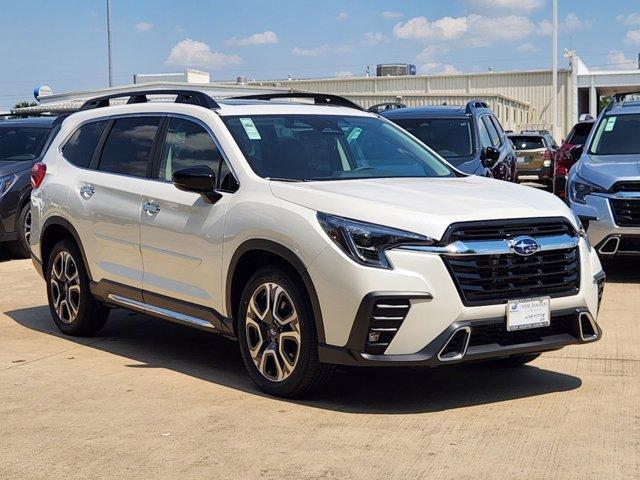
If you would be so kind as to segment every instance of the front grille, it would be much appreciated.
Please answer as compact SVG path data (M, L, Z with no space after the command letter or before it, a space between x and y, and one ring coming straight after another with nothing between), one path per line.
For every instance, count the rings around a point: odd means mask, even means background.
M610 199L611 206L616 224L625 227L640 227L640 199Z
M544 251L525 257L514 254L459 256L445 257L445 261L461 294L463 300L468 305L504 303L511 299L519 299L540 296L548 296L557 297L577 294L579 290L579 252L577 247L567 249Z
M454 224L451 228L451 232L447 235L447 241L451 242L459 240L464 241L491 240L514 238L518 236L526 235L534 237L556 236L565 234L574 235L574 231L571 225L567 220L561 219L551 219L547 221L531 220L477 222L459 225Z
M640 192L640 182L619 182L614 184L609 191L612 193L621 192Z
M543 327L525 330L507 331L505 322L484 325L472 326L469 347L497 344L501 346L508 346L528 343L540 341L545 337L554 335L569 334L576 337L577 318L574 314L552 317L549 327Z

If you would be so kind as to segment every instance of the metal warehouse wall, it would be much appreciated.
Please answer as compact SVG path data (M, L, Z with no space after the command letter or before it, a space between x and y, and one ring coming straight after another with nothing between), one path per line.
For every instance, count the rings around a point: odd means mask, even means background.
M422 100L427 104L433 104L438 98L463 101L467 98L478 97L489 100L493 104L499 98L512 102L507 109L501 102L496 103L496 112L506 128L514 129L533 128L551 128L551 111L552 75L551 71L525 71L521 72L494 72L451 75L320 79L251 82L252 85L275 86L342 95L357 101L366 106L402 96L404 101L411 99L413 105ZM559 122L559 130L565 135L572 126L572 76L570 70L560 70L558 82ZM529 111L526 115L522 113L525 109ZM413 97L409 94L423 94ZM519 118L512 121L511 116Z

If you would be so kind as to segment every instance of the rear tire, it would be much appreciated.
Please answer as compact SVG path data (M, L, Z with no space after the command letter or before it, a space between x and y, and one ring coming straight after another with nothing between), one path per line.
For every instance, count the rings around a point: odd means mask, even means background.
M88 274L78 247L70 239L63 239L55 245L49 257L45 275L50 311L56 325L63 333L74 336L90 336L98 332L106 323L110 310L98 302L91 294Z
M10 251L13 256L20 258L30 258L30 248L31 218L31 206L28 202L20 211L16 224L17 228L17 238L16 242L10 245Z
M318 342L314 315L307 294L286 268L272 266L260 269L249 280L242 295L237 322L240 347L244 364L251 378L261 390L272 395L289 398L298 397L317 389L329 380L335 366L320 363L318 355Z

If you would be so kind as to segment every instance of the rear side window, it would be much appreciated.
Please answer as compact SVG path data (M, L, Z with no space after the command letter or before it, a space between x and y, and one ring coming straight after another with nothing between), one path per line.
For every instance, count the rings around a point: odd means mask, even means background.
M122 118L115 120L103 149L98 170L107 172L139 177L145 177L151 161L151 157L154 141L161 119L161 117L138 117Z
M81 126L73 133L62 149L62 153L69 162L81 168L88 168L93 154L102 133L107 123L106 119L105 121L101 121L88 123Z
M216 144L205 128L192 121L178 118L171 118L167 132L161 157L158 178L162 180L171 181L174 171L195 166L206 166L210 168L218 175L222 156Z

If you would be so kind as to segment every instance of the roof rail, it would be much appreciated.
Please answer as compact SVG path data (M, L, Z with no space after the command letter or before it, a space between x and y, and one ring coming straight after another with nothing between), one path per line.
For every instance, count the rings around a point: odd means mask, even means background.
M148 102L148 95L176 95L175 103L191 104L210 109L220 109L219 105L212 97L201 91L185 89L154 89L152 90L146 90L132 91L116 93L95 98L88 100L80 107L80 111L106 107L109 106L110 99L130 97L126 104L144 103Z
M230 99L239 100L264 100L305 98L314 100L314 104L321 105L327 105L351 108L364 111L362 107L351 101L343 97L329 94L302 92L285 92L283 93L276 93L258 94L233 97Z
M475 99L468 102L467 101L466 108L466 113L471 113L471 111L477 108L484 108L488 109L490 108L488 104L483 100L479 99Z
M385 102L383 103L376 104L366 109L372 113L379 113L383 111L398 109L403 108L407 108L407 105L401 102Z

